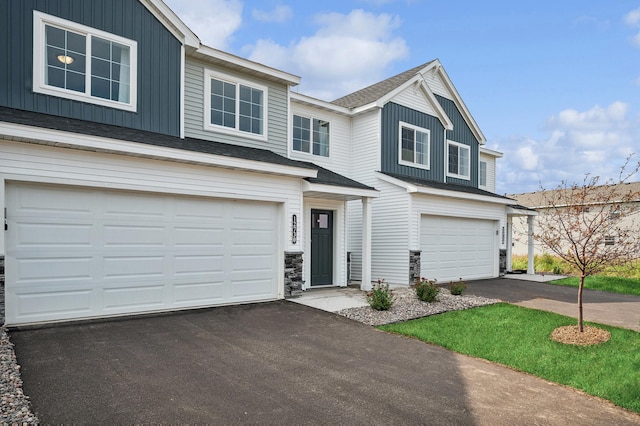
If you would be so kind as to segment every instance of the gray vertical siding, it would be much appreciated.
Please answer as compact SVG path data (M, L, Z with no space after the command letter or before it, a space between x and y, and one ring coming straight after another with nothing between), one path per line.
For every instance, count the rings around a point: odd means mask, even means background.
M381 157L381 171L417 178L442 182L445 173L444 164L444 127L437 118L427 114L393 103L387 103L382 110ZM401 121L430 130L430 170L412 167L399 164L399 125Z
M478 188L478 174L479 152L479 142L473 134L469 126L452 100L436 95L438 101L454 124L453 130L447 131L447 139L470 146L471 158L470 181L452 178L447 178L448 183L449 182Z
M178 136L180 131L180 42L137 0L3 0L0 5L0 56L12 59L0 65L0 105L14 108L39 112ZM137 41L138 45L137 112L131 112L32 92L33 64L33 9Z

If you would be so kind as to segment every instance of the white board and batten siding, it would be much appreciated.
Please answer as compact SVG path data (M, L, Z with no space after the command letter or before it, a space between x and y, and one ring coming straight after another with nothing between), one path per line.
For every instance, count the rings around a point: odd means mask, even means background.
M6 255L6 323L11 325L169 310L282 298L284 285L284 251L301 251L300 245L291 243L289 218L294 214L301 216L302 200L298 179L240 171L5 141L0 146L0 174L9 228L2 248Z

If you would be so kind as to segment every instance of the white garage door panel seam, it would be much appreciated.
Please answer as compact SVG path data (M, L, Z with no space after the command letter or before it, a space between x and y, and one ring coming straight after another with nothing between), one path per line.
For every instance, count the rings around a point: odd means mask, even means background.
M7 242L7 324L104 316L277 299L278 294L279 208L276 203L244 201L49 185L12 183L7 185L7 200L9 227Z
M430 215L422 215L420 224L421 268L421 274L427 278L434 278L446 282L451 280L487 278L494 276L494 264L496 259L495 246L495 231L496 221L484 219L461 218Z

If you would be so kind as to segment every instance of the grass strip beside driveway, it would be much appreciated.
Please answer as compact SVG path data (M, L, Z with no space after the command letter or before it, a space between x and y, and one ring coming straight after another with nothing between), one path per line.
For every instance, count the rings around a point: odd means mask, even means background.
M560 326L577 324L575 319L557 314L512 305L505 303L492 305L461 311L454 311L410 321L380 326L381 330L414 337L463 354L485 359L523 371L554 382L580 389L592 395L602 397L624 408L640 412L640 333L630 330L596 324L596 326L610 331L611 339L606 343L584 347L561 344L550 339L551 331Z
M590 276L585 278L585 288L589 289L621 294L626 294L640 296L640 279L632 278L614 277L598 275L599 276ZM579 277L569 277L563 279L547 282L550 284L577 287L579 286Z

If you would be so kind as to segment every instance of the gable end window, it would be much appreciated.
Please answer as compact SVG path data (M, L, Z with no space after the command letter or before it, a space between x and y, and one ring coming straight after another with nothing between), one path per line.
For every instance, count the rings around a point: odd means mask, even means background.
M36 11L34 11L34 85L32 89L36 92L136 112L137 100L137 45L135 41Z
M320 156L329 157L329 140L330 122L315 118L311 118L293 115L293 151L309 153Z
M468 180L470 179L470 147L466 145L451 141L447 141L448 151L448 161L447 176Z
M430 169L430 132L429 130L401 122L399 128L399 163L405 165L427 169Z
M235 80L231 77L221 75L211 72L205 72L205 120L204 125L206 129L227 132L241 132L252 137L264 138L266 133L266 88L258 85L242 81Z

